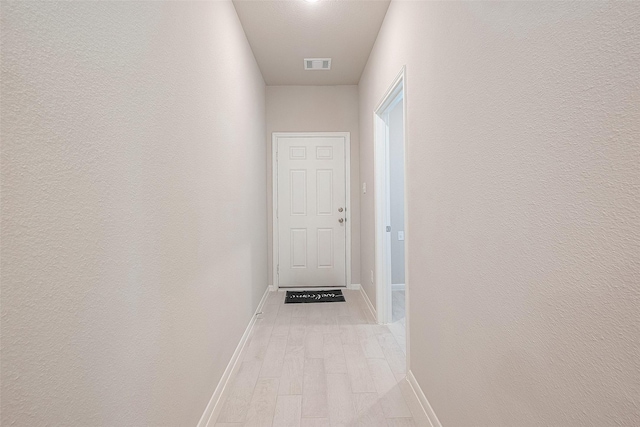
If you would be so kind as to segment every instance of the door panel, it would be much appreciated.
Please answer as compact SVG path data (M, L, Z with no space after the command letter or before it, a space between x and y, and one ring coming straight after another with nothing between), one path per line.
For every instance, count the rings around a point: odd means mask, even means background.
M317 215L333 215L333 171L329 169L316 170L316 211Z
M290 243L291 249L291 263L290 268L307 268L307 229L291 229L291 239Z
M275 140L278 155L277 160L277 203L276 216L278 240L278 283L280 287L337 286L346 286L346 193L346 142L344 136L279 136Z
M318 228L317 233L317 242L318 268L332 268L334 264L333 263L333 229L329 228Z
M289 186L290 190L290 215L299 215L306 216L307 212L307 170L290 170L289 178L290 182Z

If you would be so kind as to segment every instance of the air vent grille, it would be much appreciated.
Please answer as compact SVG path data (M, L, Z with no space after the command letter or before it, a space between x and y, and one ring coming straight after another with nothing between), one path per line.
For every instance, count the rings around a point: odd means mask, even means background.
M304 58L304 70L331 70L331 58Z

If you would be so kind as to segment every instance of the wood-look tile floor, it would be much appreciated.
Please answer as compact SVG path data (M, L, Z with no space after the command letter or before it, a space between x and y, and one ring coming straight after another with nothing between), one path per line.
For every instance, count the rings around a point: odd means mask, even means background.
M346 302L338 303L284 304L284 292L271 292L258 319L240 360L238 370L232 377L223 394L215 427L263 426L268 427L356 427L429 426L428 422L405 377L405 355L394 336L386 326L374 324L368 316L360 291L344 290Z

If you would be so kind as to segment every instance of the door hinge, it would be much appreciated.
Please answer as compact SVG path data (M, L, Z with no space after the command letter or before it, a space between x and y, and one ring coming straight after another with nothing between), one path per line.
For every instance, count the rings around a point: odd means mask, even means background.
M391 226L386 226L386 232L391 232Z

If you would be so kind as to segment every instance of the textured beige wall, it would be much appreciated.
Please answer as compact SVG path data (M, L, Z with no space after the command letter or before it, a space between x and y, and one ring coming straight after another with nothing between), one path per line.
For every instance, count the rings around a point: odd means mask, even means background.
M403 65L407 67L409 266L411 367L443 426L640 426L640 66L640 3L636 2L396 2L392 2L360 84L361 180L373 183L372 111ZM373 267L373 191L361 198L362 275Z
M272 159L272 132L351 132L351 218L352 248L351 252L352 268L351 283L360 283L360 231L359 159L358 86L352 85L341 86L266 86L267 161L268 221L269 257L269 284L272 280Z
M266 287L265 86L231 2L2 2L2 166L1 355L2 426L161 426L196 425Z

